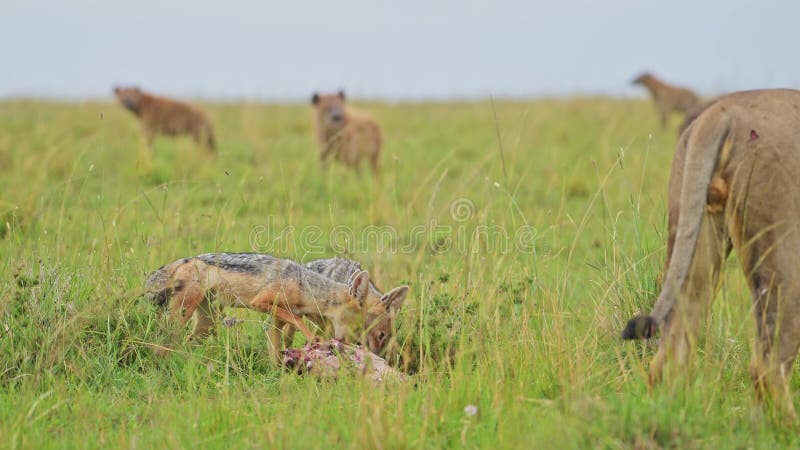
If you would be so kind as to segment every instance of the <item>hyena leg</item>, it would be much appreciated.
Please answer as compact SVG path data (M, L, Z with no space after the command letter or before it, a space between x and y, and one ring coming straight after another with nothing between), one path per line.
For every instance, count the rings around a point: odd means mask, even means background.
M323 170L327 169L329 165L329 160L334 157L334 143L329 142L324 144L319 154L319 158L320 166Z
M196 127L192 129L191 134L193 140L197 146L201 147L205 146L205 140L204 138L205 134L203 130L198 127Z
M660 118L660 122L662 129L666 129L668 125L669 111L669 109L665 106L661 104L658 104L657 107L659 114Z
M150 127L148 126L144 126L143 129L146 145L148 148L152 150L154 146L155 135L155 131Z
M361 174L361 159L356 156L347 155L347 157L342 160L346 166L354 170L357 174Z
M651 385L657 383L665 373L669 378L684 371L690 360L693 350L697 343L698 333L706 317L707 311L716 291L721 266L730 249L727 238L724 234L724 219L722 214L707 214L704 217L693 260L685 283L681 290L674 309L670 315L664 328L657 353L651 363L649 372Z
M206 127L198 127L192 130L192 137L196 145L200 147L203 147L212 152L215 151L215 143L213 135L213 132Z
M380 173L379 162L379 153L373 153L370 157L370 163L373 175L377 178Z
M212 152L216 152L216 142L213 131L211 128L207 128L205 134L205 143L208 150Z
M773 399L777 408L796 420L796 415L790 390L791 371L800 345L800 331L797 327L797 321L800 316L800 306L798 302L798 292L793 292L786 286L775 281L780 279L787 280L792 278L784 278L795 274L778 274L769 270L758 270L749 276L753 297L757 334L753 356L750 365L750 373L756 388L757 395L760 399L767 396Z

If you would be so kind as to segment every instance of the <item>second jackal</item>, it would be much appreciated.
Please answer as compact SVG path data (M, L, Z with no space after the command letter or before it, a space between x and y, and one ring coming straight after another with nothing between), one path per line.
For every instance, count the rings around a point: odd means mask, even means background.
M370 281L367 296L364 303L365 315L365 326L367 331L365 344L372 352L380 354L391 339L394 329L394 321L407 296L410 288L406 285L395 287L384 294ZM305 267L341 283L346 282L355 274L363 270L361 264L352 260L336 257L308 262ZM286 336L291 337L291 330Z

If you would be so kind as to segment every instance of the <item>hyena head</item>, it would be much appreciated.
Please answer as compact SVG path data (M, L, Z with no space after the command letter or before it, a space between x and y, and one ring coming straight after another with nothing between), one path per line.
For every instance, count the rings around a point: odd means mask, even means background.
M347 289L341 302L345 306L338 313L333 321L334 333L334 338L341 341L349 340L353 337L355 329L361 326L365 318L364 311L370 284L368 272L363 270L353 274L347 284Z
M374 353L381 353L384 349L390 338L394 328L394 321L409 291L409 286L399 286L380 296L374 295L374 291L370 290L369 297L366 304L365 326L367 327L366 344L370 351Z
M631 81L631 84L634 85L646 84L647 82L653 78L653 76L648 72L644 72Z
M338 129L344 127L345 104L345 95L342 90L334 94L322 94L314 93L312 97L312 104L316 111L319 123L328 129Z
M138 113L140 107L142 96L142 91L137 87L115 87L114 90L115 95L122 105L133 112Z

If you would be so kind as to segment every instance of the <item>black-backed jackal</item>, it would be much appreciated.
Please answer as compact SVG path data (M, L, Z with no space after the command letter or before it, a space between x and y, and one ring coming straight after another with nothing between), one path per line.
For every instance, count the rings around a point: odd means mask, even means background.
M271 333L270 354L277 362L280 358L281 343L280 330L288 323L302 332L310 342L316 338L301 317L322 317L333 326L334 338L348 342L363 325L365 317L364 305L369 291L369 279L367 271L354 272L346 284L331 279L292 261L258 253L210 253L177 260L158 269L148 277L145 290L154 303L168 307L171 317L183 325L194 315L197 320L191 338L201 338L210 333L222 307L226 306L247 308L271 314L275 317L275 325Z

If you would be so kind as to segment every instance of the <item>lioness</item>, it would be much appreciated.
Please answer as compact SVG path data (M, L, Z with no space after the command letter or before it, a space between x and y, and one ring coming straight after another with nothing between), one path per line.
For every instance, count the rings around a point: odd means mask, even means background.
M152 145L154 138L156 134L173 135L186 134L191 135L195 142L213 151L216 147L212 124L207 115L197 108L186 103L145 93L137 87L114 87L114 93L122 105L138 117L143 127L148 145Z
M702 112L681 137L672 166L668 193L669 222L668 265L662 290L650 315L632 318L622 334L624 339L651 338L663 324L664 328L657 353L650 365L650 382L658 382L666 365L671 373L681 371L687 364L709 304L714 296L722 264L732 248L736 250L753 297L757 336L750 372L759 393L774 397L779 406L794 416L794 409L788 389L791 369L800 345L800 203L800 90L762 90L735 93L721 97Z
M668 122L669 114L674 111L688 114L697 107L701 105L701 101L697 95L689 89L669 84L658 79L649 73L643 73L632 81L632 85L641 85L648 89L659 112L662 127L666 129Z
M377 122L365 113L356 111L345 107L345 95L342 90L335 94L313 94L312 101L316 114L316 131L320 152L320 161L324 164L328 158L332 156L348 166L358 169L362 158L369 158L373 174L377 175L379 171L379 162L381 142L381 131Z

